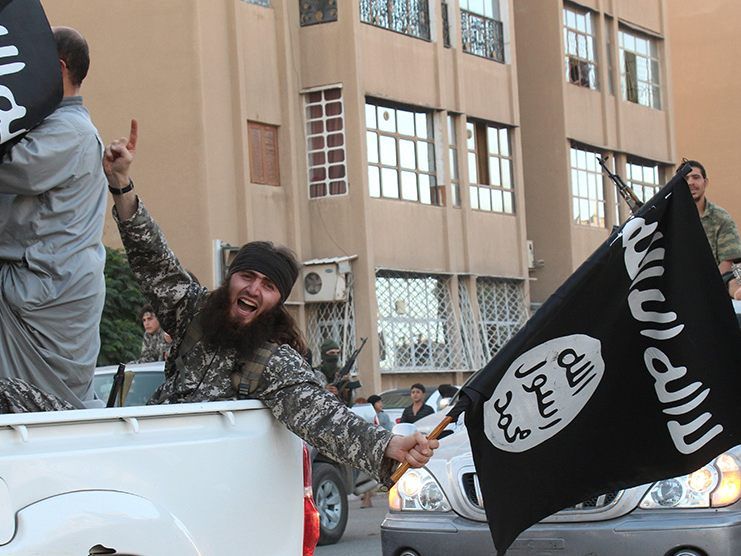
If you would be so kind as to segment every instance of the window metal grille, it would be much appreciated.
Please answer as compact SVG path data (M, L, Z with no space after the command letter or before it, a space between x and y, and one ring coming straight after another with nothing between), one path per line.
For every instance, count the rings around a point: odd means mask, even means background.
M269 0L241 0L247 3L253 4L265 7L271 7L271 1Z
M341 88L335 87L311 92L304 95L305 103L306 134L308 163L309 197L316 198L347 194L346 158L344 128L344 109Z
M575 224L602 227L606 227L604 189L601 169L598 165L596 158L598 153L573 146L570 149L570 167L571 177L573 220Z
M527 320L527 311L525 306L523 282L518 280L481 277L476 280L480 319L480 328L485 360L490 360L508 340L512 338Z
M657 109L661 109L660 86L660 70L657 40L639 34L624 28L619 31L619 45L622 94L624 100Z
M659 168L658 164L646 164L636 161L629 160L626 164L626 176L628 184L633 190L641 201L645 203L657 193L661 187L659 175Z
M477 319L471 300L471 295L469 292L469 282L463 277L459 277L459 298L461 318L461 333L468 370L477 370L486 365L486 360L481 340L481 336L478 332Z
M300 12L300 25L304 26L337 21L337 0L299 0Z
M441 205L444 203L443 186L438 186L435 159L435 150L432 113L423 111L395 106L377 104L372 101L366 101L366 136L369 192L371 197L385 197L413 201L425 204Z
M571 83L592 89L598 89L595 39L591 12L565 6L563 10L564 39L566 80Z
M485 123L468 121L466 125L467 133L468 167L469 188L471 209L511 214L515 213L514 198L514 186L512 172L512 158L508 128Z
M462 9L460 10L462 47L464 52L483 57L504 63L504 49L503 22Z
M325 303L314 303L306 304L307 322L307 342L312 355L312 365L317 368L321 361L320 347L323 342L328 339L334 339L340 344L341 350L340 362L343 363L355 349L356 330L355 325L355 314L352 284L348 280L348 298L347 302Z
M362 22L421 39L430 40L430 29L428 0L360 0L360 18Z
M417 371L447 371L463 368L463 357L459 323L456 318L451 297L449 277L414 273L379 270L376 275L376 292L378 312L378 330L381 348L379 365L382 372Z

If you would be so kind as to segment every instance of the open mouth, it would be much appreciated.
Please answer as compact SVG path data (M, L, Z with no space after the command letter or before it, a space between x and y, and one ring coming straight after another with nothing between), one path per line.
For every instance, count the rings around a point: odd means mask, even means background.
M237 298L237 306L241 313L252 314L257 310L257 305L245 298Z

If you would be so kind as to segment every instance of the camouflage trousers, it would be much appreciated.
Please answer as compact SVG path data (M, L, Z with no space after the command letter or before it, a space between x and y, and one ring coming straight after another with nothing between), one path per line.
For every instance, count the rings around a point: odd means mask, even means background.
M42 391L35 386L17 378L2 378L0 381L0 413L21 413L47 411L54 411L75 409L71 404L51 394Z

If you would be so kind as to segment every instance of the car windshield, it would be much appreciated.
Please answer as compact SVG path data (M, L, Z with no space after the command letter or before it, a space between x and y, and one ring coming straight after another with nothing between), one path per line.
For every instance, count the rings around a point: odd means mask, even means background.
M150 398L154 391L163 381L163 373L159 372L144 372L135 375L125 401L125 406L136 406L145 405ZM109 374L99 375L94 376L94 386L97 396L105 402L108 398L113 383L114 373Z

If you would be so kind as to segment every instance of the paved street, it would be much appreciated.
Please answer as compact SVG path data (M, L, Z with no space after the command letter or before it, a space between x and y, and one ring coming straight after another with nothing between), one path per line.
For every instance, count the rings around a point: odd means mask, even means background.
M354 556L380 556L381 549L380 525L388 510L387 493L379 493L373 497L373 508L360 509L360 499L349 501L350 509L347 527L343 538L335 545L317 547L315 556L346 556L350 554Z

